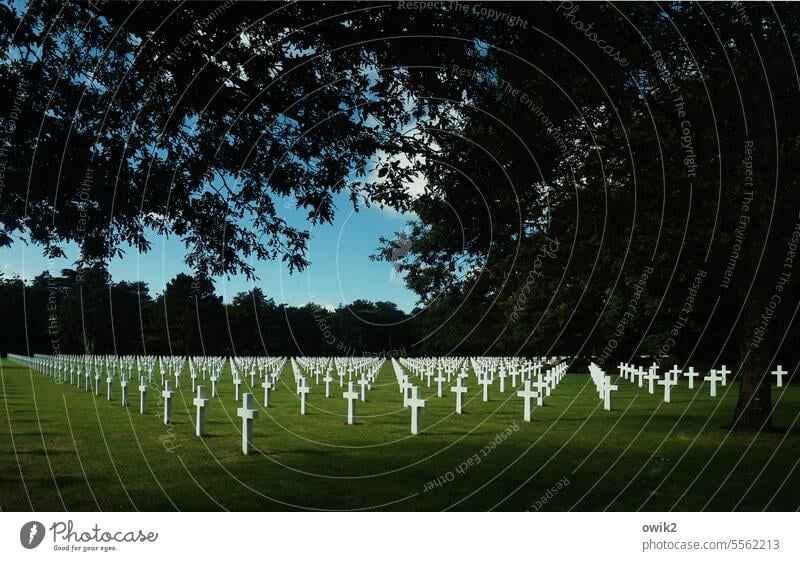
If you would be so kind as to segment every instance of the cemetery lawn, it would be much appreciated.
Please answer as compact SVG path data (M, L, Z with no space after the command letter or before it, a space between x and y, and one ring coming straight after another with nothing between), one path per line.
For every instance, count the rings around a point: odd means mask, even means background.
M541 407L534 407L532 423L522 423L522 401L509 390L500 395L496 381L486 404L472 376L461 416L454 415L455 395L447 389L443 398L436 398L436 386L422 388L429 405L422 412L422 434L409 436L410 412L404 409L390 361L385 364L365 403L357 403L357 425L346 426L347 405L336 377L329 400L324 397L324 386L311 382L307 416L301 417L288 362L268 410L261 407L262 389L252 389L260 413L254 428L255 455L241 455L241 420L237 415L230 373L226 371L220 385L221 397L210 399L206 421L207 438L195 438L191 382L185 374L173 401L174 425L163 425L157 375L149 389L147 414L139 415L138 381L130 386L130 407L122 408L116 379L113 402L106 401L104 381L100 397L7 360L0 364L0 510L118 510L131 511L208 510L365 509L388 510L690 510L796 510L800 505L800 441L796 433L737 434L726 430L735 406L738 384L719 388L718 398L709 398L707 385L690 392L684 379L673 391L671 404L620 378L611 413L604 410L588 374L568 374ZM776 426L796 426L800 412L800 387L773 388Z

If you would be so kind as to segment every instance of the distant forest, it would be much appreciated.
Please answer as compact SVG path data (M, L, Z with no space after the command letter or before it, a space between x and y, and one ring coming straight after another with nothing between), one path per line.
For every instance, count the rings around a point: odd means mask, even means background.
M121 354L230 355L361 355L369 352L397 356L406 356L412 338L409 317L393 303L358 301L332 312L316 304L295 307L276 303L259 289L238 293L229 304L215 293L213 283L180 273L169 282L163 292L153 295L145 282L112 282L105 272L94 270L83 273L64 269L59 277L43 273L27 283L16 277L0 281L0 307L4 316L0 333L1 353Z
M168 282L164 291L153 295L145 282L112 281L107 272L98 268L79 272L65 268L58 277L45 272L27 282L17 278L0 279L0 306L4 320L0 325L0 353L10 353L197 355L323 355L346 356L496 355L517 354L530 356L574 354L586 333L566 330L554 346L553 335L569 314L568 309L552 309L541 318L545 329L517 321L520 304L492 306L488 312L481 302L458 295L446 295L406 314L393 303L357 300L332 311L313 302L299 307L277 303L259 288L236 294L228 304L216 292L212 282L181 273ZM600 318L595 343L581 358L580 364L592 356L608 369L619 361L653 359L666 364L681 362L690 355L703 327L690 321L667 354L662 352L674 326L656 320L642 343L639 321L632 322L610 354L604 337L615 336L616 323ZM703 367L726 361L736 364L736 348L720 355L707 356L695 350L691 363ZM706 339L721 339L721 334L704 333ZM644 295L645 308L653 306L651 297Z

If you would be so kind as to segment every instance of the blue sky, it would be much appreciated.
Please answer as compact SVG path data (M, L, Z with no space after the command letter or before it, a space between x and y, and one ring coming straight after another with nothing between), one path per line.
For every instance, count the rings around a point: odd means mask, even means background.
M417 297L408 289L389 263L371 261L368 256L375 254L380 236L393 238L414 215L401 215L394 211L362 206L356 214L346 192L335 196L337 212L333 223L312 228L307 257L311 264L303 273L290 274L287 267L279 262L252 262L258 279L251 282L242 276L215 278L217 293L229 302L236 293L258 286L276 302L297 305L313 302L331 308L359 299L391 301L404 311L412 311ZM167 282L181 272L190 272L184 263L185 248L179 237L150 235L151 251L142 255L133 249L127 249L123 257L114 259L108 267L114 280L141 281L148 283L152 296L162 291ZM4 276L19 276L28 280L46 270L56 274L63 268L73 268L78 251L75 243L63 246L68 256L64 259L46 259L39 247L18 242L8 248L0 248L0 270ZM307 211L284 207L276 199L276 207L289 224L301 228L307 227ZM417 195L425 189L425 182L419 176L408 185L411 195ZM196 120L190 117L185 124L190 128L196 125ZM414 165L406 158L401 157L401 165ZM376 126L376 122L370 117L365 126ZM377 179L374 167L368 180ZM385 157L382 152L375 155L375 161ZM407 127L415 129L415 121Z
M278 262L254 262L258 281L249 281L241 276L215 279L217 292L228 302L238 292L257 286L277 302L298 306L313 301L328 308L360 299L392 301L405 311L411 311L417 298L394 272L388 262L372 262L368 257L375 252L380 236L393 237L412 216L404 216L392 211L362 207L356 214L345 194L337 197L337 212L333 223L312 228L308 254L311 265L302 273L289 274L287 267ZM121 259L116 259L109 265L113 280L144 281L150 286L151 294L156 294L178 273L188 271L183 262L184 246L178 237L152 236L152 250L144 255L129 249ZM19 242L8 248L0 248L0 266L5 276L17 275L30 279L45 270L56 272L70 267L77 252L75 245L66 246L68 258L49 260L43 256L39 247ZM301 212L285 209L287 221L294 223Z

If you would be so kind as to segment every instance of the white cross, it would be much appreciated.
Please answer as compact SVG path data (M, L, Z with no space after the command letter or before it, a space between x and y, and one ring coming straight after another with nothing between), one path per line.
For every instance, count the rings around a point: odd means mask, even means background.
M128 383L127 376L123 375L121 382L121 403L123 407L128 407Z
M107 376L107 400L111 402L112 396L112 392L113 378L110 372L109 372Z
M776 370L772 371L772 375L776 376L777 380L777 387L779 388L783 387L783 376L787 374L788 372L784 370L783 370L781 365L778 365Z
M656 373L656 367L652 366L648 369L648 373L645 377L648 381L648 391L651 395L654 393L654 382L658 379L658 375Z
M546 383L545 388L546 395L548 398L551 394L551 390L555 388L556 378L553 374L553 370L547 370L545 374L544 379Z
M443 384L446 380L446 378L442 375L441 371L434 379L436 381L437 385L437 397L443 397Z
M403 395L403 406L407 408L408 404L407 402L409 395L409 389L413 387L413 385L410 381L407 375L404 375L400 382L400 388Z
M414 435L418 434L421 414L421 408L426 407L426 401L419 397L419 387L413 385L412 396L408 400L408 405L411 409L411 434Z
M253 441L253 420L258 417L258 412L253 406L253 393L245 393L243 397L243 406L237 409L237 416L242 417L242 453L247 456L252 449Z
M531 387L536 389L537 406L540 407L543 405L543 401L544 393L545 392L541 391L547 387L547 383L543 380L542 381L541 375L539 375L536 382L531 382Z
M347 399L348 404L347 421L347 425L353 425L355 421L355 401L359 398L359 394L354 390L354 384L352 381L348 383L348 390L343 393L343 398Z
M722 365L720 371L719 369L719 373L721 377L721 385L726 387L727 383L727 377L731 372L731 371L727 369L725 365Z
M140 394L140 414L144 414L146 410L147 404L147 391L148 387L145 381L144 376L140 376L140 383L138 387Z
M235 400L236 402L240 401L242 380L237 375L234 380L235 392Z
M333 380L332 376L331 376L329 371L328 371L323 379L323 380L325 384L325 397L328 398L330 397L330 385Z
M201 437L205 434L204 430L205 418L205 408L209 401L206 397L205 388L204 386L197 386L196 391L198 396L193 399L193 403L196 407L196 436Z
M271 383L268 376L265 376L262 382L261 386L264 390L264 396L263 405L265 408L269 406Z
M609 411L611 410L611 392L619 389L617 385L612 385L611 382L610 376L604 376L602 384L602 389L604 406L604 410Z
M498 374L500 381L499 386L499 390L501 393L505 393L505 380L507 377L507 375L505 371L505 368L501 367Z
M460 375L456 380L456 385L451 387L450 391L456 393L456 406L455 411L458 415L462 413L462 397L463 393L467 392L468 388L463 384L463 379Z
M360 387L360 398L363 403L366 399L366 388L369 382L367 380L362 373L362 377L359 379L358 384Z
M298 387L298 392L301 398L300 407L300 414L305 416L306 412L306 396L310 391L310 387L306 386L306 381L304 377L300 377L301 383L299 389Z
M217 389L217 379L218 381L217 375L213 375L211 376L212 388L212 397L217 397L218 394Z
M524 408L523 419L526 423L531 421L531 402L532 398L537 397L540 393L531 389L531 380L524 380L524 389L517 391L517 396L523 398L524 402Z
M677 385L678 381L677 374L673 378L673 371L672 370L666 373L666 377L664 379L656 382L664 387L664 403L670 403L671 392L671 388L673 385Z
M694 371L694 368L690 366L688 370L683 375L689 378L688 388L690 389L694 389L694 378L695 378L701 375L700 374Z
M489 373L485 373L480 377L477 383L483 386L482 393L482 399L485 403L489 401L489 386L491 385L492 381L488 374Z
M197 372L196 372L193 367L190 372L190 376L192 385L192 393L196 392L196 387Z
M710 397L716 397L717 394L716 389L716 383L722 379L717 376L717 372L714 368L710 371L710 375L703 378L706 381L710 382Z
M644 368L640 367L639 367L636 373L638 380L638 387L643 387Z
M162 396L164 399L164 424L167 425L171 424L172 402L172 397L173 393L172 388L172 380L165 380L165 388L162 392Z

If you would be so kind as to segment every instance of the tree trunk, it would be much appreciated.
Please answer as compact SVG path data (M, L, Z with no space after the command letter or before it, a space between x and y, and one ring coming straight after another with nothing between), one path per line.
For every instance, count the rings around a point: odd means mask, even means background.
M764 181L755 184L750 209L749 231L742 250L743 256L737 284L737 304L744 307L739 323L740 389L733 425L734 430L745 432L758 432L772 429L771 368L781 335L785 327L781 319L786 305L782 305L776 287L782 264L784 247L782 243L783 222L780 218L781 209L773 204L774 184L770 184L770 175L767 171L771 162L769 148L759 150L757 141L754 160L757 173L765 174ZM769 142L762 140L763 146L770 147Z
M753 182L751 186L752 198L747 214L749 218L747 237L743 244L741 266L736 284L737 305L745 307L739 322L740 390L732 426L735 431L758 432L772 429L771 368L781 335L785 327L780 318L786 305L781 305L776 287L785 252L783 243L785 210L781 204L783 186L779 184L776 169L779 149L775 142L773 102L762 81L753 76L745 95L747 114L751 124ZM756 53L752 51L751 55L755 61Z
M770 325L760 341L755 338L757 331L761 326L763 312L769 297L770 285L763 279L756 279L748 302L741 321L739 338L741 363L740 389L733 424L733 430L745 432L759 432L772 429L772 416L770 367L775 346L775 332L780 326Z

